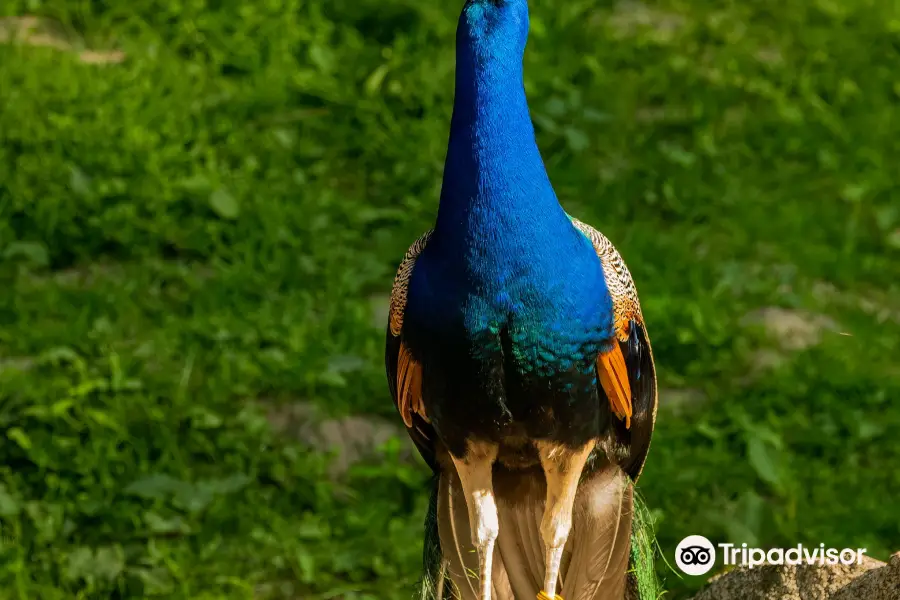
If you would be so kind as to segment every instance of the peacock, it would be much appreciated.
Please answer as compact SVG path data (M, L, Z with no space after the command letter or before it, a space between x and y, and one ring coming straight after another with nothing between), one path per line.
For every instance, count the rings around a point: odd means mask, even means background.
M635 580L627 574L640 566L647 572L646 543L635 544L639 513L633 486L641 473L654 429L657 403L656 369L634 282L618 251L603 234L566 213L557 199L537 145L524 89L523 60L529 29L528 0L466 0L459 20L456 39L455 96L436 225L409 248L394 279L386 338L386 368L393 400L415 446L434 473L426 526L422 599L512 600L536 597L540 600L621 600Z

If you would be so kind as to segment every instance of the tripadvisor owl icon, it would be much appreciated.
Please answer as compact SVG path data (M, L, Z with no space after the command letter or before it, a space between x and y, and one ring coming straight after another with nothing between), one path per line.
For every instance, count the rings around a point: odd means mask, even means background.
M705 537L697 535L691 535L682 540L677 546L675 554L675 561L680 570L686 574L696 576L705 574L711 570L715 563L716 554L714 545Z

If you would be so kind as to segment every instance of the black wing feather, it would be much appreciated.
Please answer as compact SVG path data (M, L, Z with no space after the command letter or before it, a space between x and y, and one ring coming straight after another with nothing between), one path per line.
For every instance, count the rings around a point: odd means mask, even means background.
M654 426L657 402L656 374L652 353L646 333L642 325L632 319L629 325L629 339L619 344L625 357L632 394L632 404L633 412L630 429L626 428L622 421L613 420L617 445L626 449L620 462L621 467L635 482L639 477L648 454Z

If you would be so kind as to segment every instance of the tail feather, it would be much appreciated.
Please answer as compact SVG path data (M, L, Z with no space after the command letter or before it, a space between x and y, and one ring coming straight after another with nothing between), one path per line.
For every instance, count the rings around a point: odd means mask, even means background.
M627 596L628 600L659 600L663 597L664 592L656 572L656 559L659 555L659 547L655 537L653 518L643 499L639 494L635 494L632 529L631 562L629 573L629 588Z
M571 537L573 543L572 560L563 575L563 597L569 600L621 600L625 594L626 574L629 566L632 516L632 489L625 476L618 468L610 468L605 471L595 475L582 484L577 509L581 512L574 515L573 528L575 535Z
M447 577L447 600L478 600L478 587L477 582L478 562L477 553L472 543L466 501L456 474L441 473L437 501L437 526ZM492 577L493 587L492 600L515 600L507 572L501 556L495 552ZM501 511L500 518L502 524L504 516Z
M430 485L430 498L428 510L425 517L423 559L423 572L419 592L416 596L417 600L442 600L447 597L442 593L444 588L444 561L442 556L441 545L437 527L437 507L440 475L435 475L432 479Z
M636 575L628 569L634 560L632 549L633 527L642 524L640 519L633 521L634 502L632 485L625 474L615 466L609 465L587 476L580 485L573 514L573 526L562 563L560 595L567 600L623 600L626 595L626 583ZM501 527L495 550L492 600L532 600L536 598L544 578L544 554L540 528L546 490L542 473L538 470L526 476L496 468L494 482ZM428 596L423 588L422 600L477 600L477 554L471 542L466 503L456 473L444 471L435 484L430 523L431 534L426 535L426 544L436 537L438 546L426 568L432 585ZM640 600L656 600L656 593L650 596L639 596ZM437 583L441 573L446 573L443 587ZM652 572L652 556L640 562L648 561Z

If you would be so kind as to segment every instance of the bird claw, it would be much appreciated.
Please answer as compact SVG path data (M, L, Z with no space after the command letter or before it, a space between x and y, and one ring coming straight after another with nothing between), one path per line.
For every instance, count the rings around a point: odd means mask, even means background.
M546 592L542 591L540 591L537 596L537 600L563 600L562 596L557 595L553 596L554 597L549 596Z

